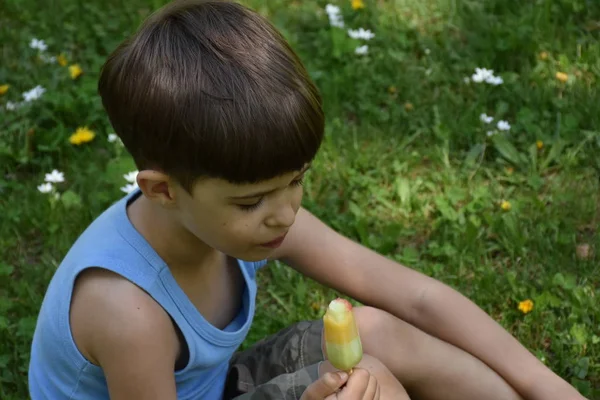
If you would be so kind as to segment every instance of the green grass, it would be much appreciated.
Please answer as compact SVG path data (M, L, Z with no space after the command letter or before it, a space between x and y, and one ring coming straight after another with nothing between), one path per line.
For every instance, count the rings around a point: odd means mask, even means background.
M596 89L600 71L600 3L583 0L464 0L414 0L366 1L366 8L357 12L341 0L346 27L371 29L377 36L369 42L369 55L361 57L353 53L359 43L328 23L323 1L247 0L280 27L301 55L324 96L327 114L327 139L306 184L305 206L339 231L388 256L455 287L482 307L540 358L590 399L600 399L600 270L599 243L600 99ZM11 84L0 105L21 100L21 93L40 84L47 89L42 98L15 111L0 110L0 399L27 398L27 367L31 337L46 285L72 242L95 216L121 196L122 175L133 169L131 161L119 145L106 140L111 129L95 91L99 69L107 54L164 0L143 1L5 0L0 15L0 84ZM255 323L245 345L301 319L321 317L326 303L336 294L277 263L259 273L261 287ZM70 63L79 63L85 73L73 81L66 68L40 61L28 44L33 36L47 41L49 55L65 54ZM67 181L59 186L61 197L56 201L36 189L53 168L64 171ZM498 86L463 82L478 67L492 68L505 82ZM510 132L489 137L479 117L483 112L511 123ZM67 140L77 127L87 125L98 135L91 143L74 147ZM534 311L524 316L517 308L519 301L533 299ZM556 71L570 76L565 84L556 79ZM500 208L502 200L510 201L510 211Z

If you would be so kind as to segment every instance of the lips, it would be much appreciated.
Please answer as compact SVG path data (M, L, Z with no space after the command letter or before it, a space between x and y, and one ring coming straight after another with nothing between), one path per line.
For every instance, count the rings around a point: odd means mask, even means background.
M272 241L265 243L261 244L261 246L271 248L278 248L283 242L286 236L285 234Z

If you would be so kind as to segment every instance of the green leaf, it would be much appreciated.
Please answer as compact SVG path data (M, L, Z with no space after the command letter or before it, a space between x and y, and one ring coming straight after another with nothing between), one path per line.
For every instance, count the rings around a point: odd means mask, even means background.
M584 324L576 324L571 327L570 332L571 335L575 340L578 344L583 345L587 343L588 339L588 333Z
M434 199L435 205L436 203L437 208L444 218L452 221L456 221L458 217L456 210L446 201L446 199L440 196L436 196Z
M80 196L76 193L70 190L68 190L61 195L61 200L63 204L66 208L77 208L81 207L82 201Z
M507 160L513 164L518 166L522 166L525 164L522 156L516 148L508 140L505 136L501 134L497 134L492 137L493 144L500 154Z
M397 194L400 199L402 205L405 205L409 203L410 199L410 184L407 178L397 178L396 181L396 188Z

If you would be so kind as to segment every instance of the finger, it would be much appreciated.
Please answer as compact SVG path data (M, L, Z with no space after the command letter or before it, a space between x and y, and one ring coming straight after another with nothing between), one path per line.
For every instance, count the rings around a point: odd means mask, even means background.
M312 384L306 389L304 398L307 400L321 400L334 393L348 380L348 375L342 371L338 373L326 373L318 380Z
M379 384L377 384L376 393L375 398L374 396L374 400L380 400L380 389L381 391Z
M355 368L350 376L346 385L342 390L340 397L345 400L362 400L369 383L370 374L367 370L360 368Z
M378 382L375 376L371 375L370 374L368 385L364 395L363 396L363 400L374 400L377 392L378 386Z

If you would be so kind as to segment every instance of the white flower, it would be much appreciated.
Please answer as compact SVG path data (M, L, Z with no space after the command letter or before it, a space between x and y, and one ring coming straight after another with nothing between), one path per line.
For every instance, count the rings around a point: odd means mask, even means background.
M54 183L59 183L64 182L64 173L55 169L49 174L45 174L45 182Z
M497 128L502 131L509 131L511 128L510 124L506 121L502 120L497 123Z
M19 103L15 103L10 101L8 101L5 106L6 109L10 111L16 110L20 105Z
M118 141L119 139L118 135L115 133L110 133L108 136L108 141L112 143Z
M120 188L120 190L128 194L135 190L138 186L136 182L135 184L127 184L124 186Z
M340 28L344 28L344 23L342 15L339 7L331 4L327 4L325 8L325 10L328 15L329 21L330 21L330 25L336 27Z
M497 133L496 131L487 131L487 133L486 133L488 137L490 137Z
M41 54L40 57L43 62L51 64L56 62L56 57L54 56L49 56L45 54Z
M136 178L138 173L137 169L136 171L132 171L124 175L123 174L124 179L130 183L136 183Z
M503 84L504 80L500 77L495 76L491 76L486 79L486 82L495 86Z
M471 80L469 77L464 77L463 80L464 83L469 84Z
M471 79L475 82L480 83L489 79L493 77L493 70L489 70L484 68L477 68L475 69L476 73L472 75Z
M493 121L493 117L487 115L487 114L484 113L480 115L480 120L485 123L488 124L492 122Z
M360 28L356 30L348 29L348 34L351 38L355 39L370 40L374 38L375 36L376 35L369 30L365 30L364 28Z
M368 52L368 45L362 45L364 46L360 46L355 49L355 54L360 55L366 55Z
M40 185L36 188L42 193L49 193L53 191L54 187L51 182L47 182Z
M39 85L29 91L23 93L22 95L26 103L37 99L41 97L45 91L46 89Z
M30 43L30 47L33 49L37 49L43 52L44 51L47 49L47 46L43 40L39 40L35 38L33 38Z
M426 48L424 51L426 55L429 55L431 52L429 48Z

